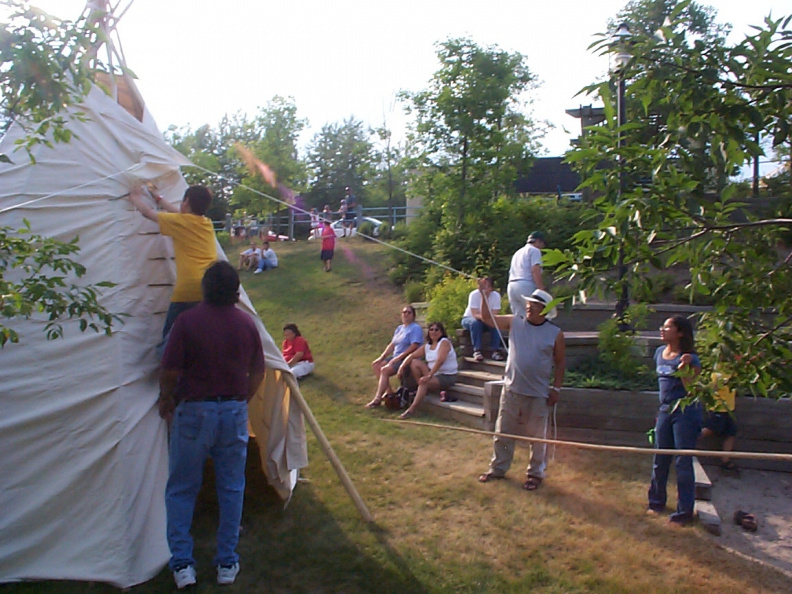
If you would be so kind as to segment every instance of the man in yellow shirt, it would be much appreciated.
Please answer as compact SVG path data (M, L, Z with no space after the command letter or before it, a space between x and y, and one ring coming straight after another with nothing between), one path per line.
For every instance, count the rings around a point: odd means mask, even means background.
M702 436L706 437L715 435L723 438L723 453L733 451L736 439L737 427L734 418L736 392L726 384L727 377L715 371L711 375L711 386L714 392L714 403L708 409L703 421ZM738 471L738 466L727 456L722 456L721 461L721 470L734 473Z
M211 220L204 216L211 202L211 192L205 186L195 185L188 188L181 203L177 206L166 202L156 191L150 190L155 202L162 210L158 210L147 203L142 186L133 187L129 195L130 200L143 216L159 224L160 233L173 239L176 268L176 282L163 329L162 341L158 347L164 349L170 329L179 314L197 305L202 299L201 280L206 269L217 260L216 240Z

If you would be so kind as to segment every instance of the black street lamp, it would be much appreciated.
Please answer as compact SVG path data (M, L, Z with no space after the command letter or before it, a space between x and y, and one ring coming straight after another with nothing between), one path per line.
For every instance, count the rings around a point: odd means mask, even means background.
M626 23L621 23L613 36L617 52L614 58L615 71L618 77L617 109L618 131L617 143L619 151L619 161L618 165L619 183L618 197L621 199L626 187L624 160L621 150L624 145L624 141L622 128L626 123L625 94L625 68L631 57L629 52L628 41L631 35L629 28ZM616 306L616 315L622 328L627 329L627 325L624 320L624 315L629 305L629 292L627 278L627 268L625 261L624 235L626 234L628 223L626 221L622 236L622 241L619 249L617 266L618 270L618 277L621 291Z

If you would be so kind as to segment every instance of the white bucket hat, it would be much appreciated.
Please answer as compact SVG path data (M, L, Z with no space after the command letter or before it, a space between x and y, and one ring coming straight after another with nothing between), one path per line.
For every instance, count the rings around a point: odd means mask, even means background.
M552 295L545 291L537 288L530 296L526 295L522 296L525 301L529 301L541 304L546 307L553 299ZM554 319L557 315L557 308L553 307L550 311L545 314L545 317L550 320Z

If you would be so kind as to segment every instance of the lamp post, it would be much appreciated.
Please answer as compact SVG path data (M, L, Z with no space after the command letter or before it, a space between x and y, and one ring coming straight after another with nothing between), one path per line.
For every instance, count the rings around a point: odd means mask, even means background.
M618 196L620 200L625 190L624 158L621 152L624 142L622 129L626 122L625 95L625 81L624 70L631 57L628 46L628 41L631 34L629 28L626 23L621 23L614 34L614 40L617 52L614 58L615 67L618 78L617 106L618 136L617 144L619 151L619 160L618 167L619 185ZM620 288L620 296L616 306L616 315L622 329L629 329L624 319L624 315L629 305L629 294L627 277L627 267L625 263L625 250L624 243L629 223L625 220L621 243L619 248L617 265Z

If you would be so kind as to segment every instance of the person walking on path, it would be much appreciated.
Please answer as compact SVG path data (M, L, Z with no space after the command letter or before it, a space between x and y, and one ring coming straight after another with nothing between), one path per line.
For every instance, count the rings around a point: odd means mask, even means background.
M323 264L324 271L329 273L332 269L332 261L334 254L334 249L336 238L335 232L332 227L329 219L323 219L321 234L322 241L321 245L320 258Z
M526 312L523 296L531 295L536 289L545 289L542 274L542 257L541 250L546 247L545 235L539 231L534 231L529 235L526 245L515 253L512 258L509 273L509 278L507 288L507 294L512 314L521 316Z
M701 429L702 421L702 408L699 402L680 404L681 400L687 397L687 388L702 368L699 359L695 352L693 328L691 322L683 316L678 315L666 320L660 330L661 341L666 344L657 348L654 358L656 371L658 376L660 405L655 427L655 446L659 449L694 449ZM676 511L670 515L669 521L679 525L689 524L694 520L695 482L692 456L676 456L676 469L678 502ZM648 496L648 514L658 515L666 509L667 495L666 491L672 456L656 454L653 460L653 467Z
M500 351L501 345L501 337L497 329L489 326L483 322L482 313L482 308L489 308L492 315L498 315L501 308L501 298L499 293L493 289L493 281L491 277L485 277L482 282L483 290L475 289L469 295L468 304L461 321L462 327L469 331L474 351L473 358L479 362L483 361L482 346L482 336L485 329L489 329L490 339L490 347L492 351L492 360L501 361L505 358Z
M229 262L218 261L207 269L202 281L203 301L196 307L180 315L174 323L162 363L158 408L161 416L171 422L169 453L169 474L165 494L167 517L166 535L171 555L169 565L178 589L197 583L191 529L196 500L202 484L204 463L209 456L213 460L219 512L216 553L213 562L217 569L217 584L232 584L240 569L237 548L244 495L248 432L247 402L252 398L264 377L265 362L260 335L252 317L235 306L239 298L239 275Z
M504 330L509 329L509 348L499 412L496 425L492 456L489 469L478 478L483 483L504 478L512 463L514 451L514 440L500 434L518 435L523 433L528 437L545 438L549 410L558 402L565 371L565 344L563 332L550 321L556 316L555 306L548 312L543 311L552 300L552 295L538 288L530 295L523 296L526 303L524 316L514 315L491 316L488 311L484 311L484 322ZM537 490L545 477L546 461L546 444L532 442L530 460L523 488L529 491ZM483 293L483 279L478 285Z

